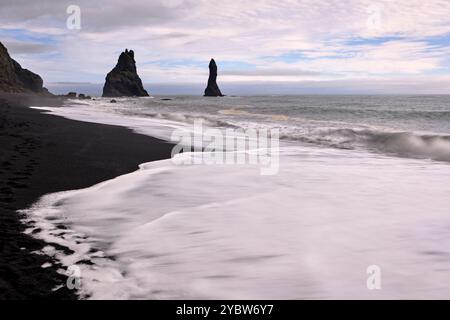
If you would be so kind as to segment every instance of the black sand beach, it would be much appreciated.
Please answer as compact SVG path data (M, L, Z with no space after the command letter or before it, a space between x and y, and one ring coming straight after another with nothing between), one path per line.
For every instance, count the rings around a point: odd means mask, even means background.
M15 210L27 208L44 194L87 187L105 180L136 170L141 163L169 158L173 145L164 141L134 133L126 128L73 121L50 115L28 108L29 105L46 105L56 106L62 103L58 98L39 98L35 96L0 94L0 299L77 299L76 293L64 287L52 292L55 287L65 284L66 277L57 273L58 265L45 256L31 253L42 248L47 244L22 233L26 227L20 222L21 217ZM53 263L51 267L45 269L40 266L47 262Z

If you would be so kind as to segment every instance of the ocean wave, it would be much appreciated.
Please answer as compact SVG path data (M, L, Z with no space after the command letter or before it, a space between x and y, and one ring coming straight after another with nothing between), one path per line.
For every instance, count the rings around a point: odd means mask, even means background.
M227 121L222 120L208 116L204 115L185 114L179 113L147 113L146 116L153 118L172 121L185 123L190 124L194 124L194 122L199 120L203 121L204 125L211 127L234 128L238 128L240 127Z
M286 124L281 125L281 121L285 122L289 119L279 119L270 115L264 115L266 119L273 121L265 124L237 120L232 122L218 119L209 115L199 115L175 113L157 113L149 116L155 118L192 124L197 120L202 120L206 126L223 128L248 129L262 128L266 129L275 128L280 128L280 138L284 140L297 141L342 149L366 149L391 155L412 158L420 158L450 162L450 135L428 134L422 134L410 132L393 131L380 127L371 127L362 125L351 127L335 127L336 123L321 121L308 121L302 118L302 122L294 125ZM333 127L327 127L326 124L333 125ZM339 123L340 126L349 124Z
M109 110L123 115L157 119L191 125L196 121L202 120L204 125L212 128L253 129L280 129L280 139L287 141L294 141L341 149L361 149L396 156L412 158L419 158L450 162L450 135L435 133L424 134L419 132L399 131L388 127L372 126L341 121L317 120L304 118L299 115L291 116L273 113L268 114L251 112L240 105L220 110L216 110L217 114L205 112L186 112L163 110L151 110L144 104L139 104L135 106L127 103L123 107L119 104L112 107L108 106ZM98 101L89 101L91 105L96 105ZM140 100L133 100L134 104Z
M425 135L409 132L393 132L381 130L371 129L335 128L314 128L300 134L296 131L286 132L281 136L282 139L295 140L343 149L354 149L365 148L370 150L403 157L420 158L424 158L441 161L450 161L450 135Z
M339 123L339 127L334 126L338 124L324 121L308 121L303 118L301 122L294 125L286 124L281 125L280 121L286 122L288 119L279 119L269 115L264 115L266 119L273 121L265 124L237 120L232 123L229 121L216 119L211 116L205 115L191 115L176 113L166 114L160 113L153 115L153 117L167 120L177 121L185 123L194 123L195 120L203 120L205 125L212 127L233 128L240 129L257 128L264 127L265 129L276 128L280 128L280 138L284 140L290 140L342 149L367 149L371 151L380 152L391 155L405 157L430 159L440 161L446 161L450 162L450 135L428 134L422 134L411 132L392 131L386 128L365 126L341 127L344 125L350 125L345 123ZM333 125L332 127L325 126L326 124Z

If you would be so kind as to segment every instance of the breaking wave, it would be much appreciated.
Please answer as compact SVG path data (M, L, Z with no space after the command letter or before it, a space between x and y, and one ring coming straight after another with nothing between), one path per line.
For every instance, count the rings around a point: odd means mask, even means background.
M277 114L281 111L274 108L267 113L256 112L245 105L235 105L231 107L219 107L211 109L207 107L198 108L194 110L178 108L174 110L154 104L148 105L148 100L141 102L127 100L117 104L114 108L107 110L122 115L152 119L163 122L167 121L175 124L192 125L195 121L202 120L204 125L212 128L253 129L279 129L281 140L305 143L341 149L358 149L402 157L427 159L450 162L450 135L435 133L441 131L433 130L429 133L421 133L395 127L387 127L373 126L362 123L358 124L348 121L341 121L336 118L332 120L306 118L303 111L289 115ZM408 117L427 119L431 117L431 112L433 120L437 113L440 120L450 111L444 110L433 110L429 107L424 111L408 112ZM344 112L344 110L326 109L321 109L322 113L331 112ZM97 105L97 101L86 102L90 107ZM376 109L365 108L363 112L376 111ZM387 110L383 113L401 112L397 110Z
M304 121L303 125L282 125L272 121L269 123L264 124L245 121L233 121L219 120L212 116L175 113L169 114L160 113L148 115L155 118L192 124L197 120L202 120L206 126L214 127L242 129L257 128L265 127L265 129L276 128L280 129L280 138L284 140L297 141L341 149L367 149L374 152L379 152L400 157L419 158L450 162L450 135L428 134L422 134L410 132L390 131L391 130L363 126L351 128L341 127L326 127L329 122L321 121ZM263 115L268 119L275 120L274 116ZM341 126L346 123L340 123Z
M297 140L302 142L311 143L344 149L352 149L365 148L371 151L381 152L392 155L415 158L426 158L439 161L450 161L450 136L446 135L424 135L408 132L390 132L371 129L361 129L339 128L337 129L315 129L311 130L306 134L300 134L293 132L288 132L282 135L281 138Z

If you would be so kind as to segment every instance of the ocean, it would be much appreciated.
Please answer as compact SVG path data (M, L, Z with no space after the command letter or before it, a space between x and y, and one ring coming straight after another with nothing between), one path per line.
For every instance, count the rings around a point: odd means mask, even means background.
M76 120L126 126L139 133L170 140L174 131L189 133L199 120L208 129L231 130L244 134L250 130L277 130L280 139L277 151L277 171L270 175L263 175L257 163L222 164L191 161L182 164L172 159L142 164L139 170L85 189L47 195L26 212L31 226L28 232L47 241L69 247L74 253L62 252L50 244L44 251L81 274L81 293L85 298L107 299L351 299L446 298L450 293L450 184L450 96L317 96L231 96L220 98L177 96L117 99L117 104L101 98L88 101L68 100L63 108L44 108L50 113ZM184 159L198 159L202 154L196 150L178 156ZM225 148L226 153L238 152Z

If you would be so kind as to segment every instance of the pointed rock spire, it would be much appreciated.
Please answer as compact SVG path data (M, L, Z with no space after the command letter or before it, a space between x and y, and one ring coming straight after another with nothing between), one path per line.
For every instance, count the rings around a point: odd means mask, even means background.
M217 66L214 59L211 59L209 66L209 77L207 87L205 90L204 96L211 96L215 97L220 96L224 96L221 92L217 84Z

